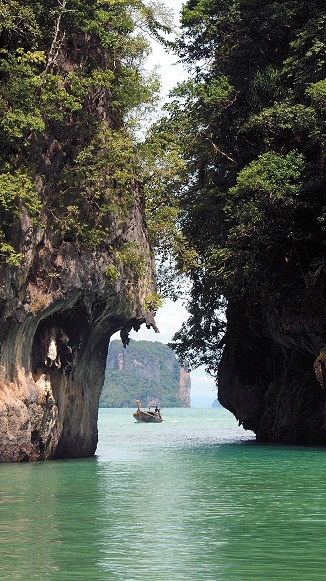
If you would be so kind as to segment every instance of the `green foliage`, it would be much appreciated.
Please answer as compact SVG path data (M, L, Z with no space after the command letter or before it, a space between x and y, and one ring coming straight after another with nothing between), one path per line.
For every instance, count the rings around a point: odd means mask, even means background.
M170 348L160 342L138 341L131 341L126 350L119 341L112 341L109 347L105 380L100 402L100 407L135 407L137 400L141 400L144 407L154 400L164 407L182 407L183 403L176 397L180 378L180 365Z
M112 284L113 284L118 280L120 276L120 272L116 266L109 264L104 270L105 275L106 275L111 283Z
M16 251L12 245L6 241L4 233L0 231L0 255L1 259L5 261L8 265L13 266L19 266L20 263L23 257L22 253Z
M11 173L9 169L4 173L0 173L0 213L2 217L2 231L0 231L0 258L12 266L18 266L22 258L22 253L14 249L13 245L9 242L10 234L10 228L17 217L21 216L23 206L35 220L41 210L41 206L36 189L31 176L22 168L14 173ZM4 169L7 169L5 165Z
M133 274L138 282L144 273L145 265L145 261L140 248L138 244L130 242L125 244L124 244L121 250L117 251L116 254L118 258L121 262L124 268L129 269Z
M261 155L240 171L237 177L236 186L229 189L229 194L238 198L246 204L248 200L251 203L259 202L261 198L266 197L271 204L278 200L282 200L285 205L293 205L295 199L300 191L299 187L301 175L303 171L303 156L297 152L293 151L289 152L286 157L271 151ZM234 208L231 214L234 215Z
M106 267L104 271L112 283L116 282L122 275L123 271L127 271L128 275L132 275L134 281L138 283L145 274L145 261L141 249L137 243L133 242L128 242L121 245L119 249L110 247L110 259L112 262Z
M316 83L310 84L306 90L306 94L311 98L312 102L318 111L325 113L326 103L326 79L321 80Z
M1 17L0 22L0 33L7 35L8 41L12 41L16 35L27 43L33 45L38 40L41 35L40 28L37 16L42 9L40 1L36 3L26 2L22 3L18 0L0 0L0 13Z
M182 230L183 215L183 206L192 204L192 198L186 201L185 194L187 190L192 197L196 195L196 190L185 185L189 182L189 175L193 170L202 179L205 173L212 173L214 161L218 155L228 157L227 153L219 151L214 133L207 134L204 130L203 121L208 115L215 126L221 113L235 97L235 92L224 77L206 86L203 82L196 84L193 79L181 84L171 93L173 98L166 108L169 115L153 127L142 151L146 173L145 192L147 223L152 243L157 253L160 291L165 295L169 295L174 299L180 296L180 287L184 286L184 281L179 277L198 268L201 261L198 251L189 236L185 236ZM171 264L173 269L179 273L178 278L171 274ZM207 151L210 151L210 160L206 162ZM201 156L205 156L205 160L201 166ZM210 215L204 219L210 221Z
M228 231L225 248L214 246L206 251L209 258L207 268L214 272L224 280L225 291L230 298L235 292L238 296L246 290L254 278L258 279L260 274L270 263L271 257L277 252L286 256L293 239L299 240L301 235L296 226L296 213L305 203L302 197L302 178L304 170L304 160L302 154L292 151L285 156L271 151L261 155L238 173L235 187L229 189L227 202L224 208L225 220L228 225Z
M185 264L186 272L191 282L189 305L190 318L175 338L173 345L179 356L188 358L195 366L203 362L214 374L224 344L223 335L225 327L223 301L255 306L259 312L264 302L286 305L292 309L300 309L307 293L307 284L315 260L322 260L324 244L325 207L324 198L324 151L325 71L324 33L325 15L318 0L263 2L259 0L189 0L184 6L182 14L182 33L177 47L179 55L189 67L192 78L173 90L165 119L159 122L155 135L169 134L168 151L177 151L182 161L182 184L164 188L161 195L177 207L175 238L182 236L195 259ZM173 261L183 271L183 265Z
M124 223L130 209L132 201L132 185L135 181L137 173L135 162L135 148L129 135L123 130L115 131L108 129L95 135L90 144L79 153L73 163L65 168L61 175L60 188L61 194L57 201L57 210L60 214L60 227L62 236L72 235L77 242L88 246L95 247L102 243L110 234L112 227L121 227Z
M262 110L259 114L251 116L247 123L243 125L243 130L249 131L253 131L264 139L266 149L277 146L282 146L286 138L287 149L291 143L294 147L300 143L303 147L305 139L311 139L318 138L319 129L317 116L314 108L301 104L292 104L288 102L280 102Z
M146 212L147 224L152 244L161 250L168 245L175 232L175 225L178 215L177 199L174 195L175 189L181 186L182 180L182 171L184 167L180 154L180 149L175 143L172 136L160 126L158 132L155 126L139 150L140 161L143 169L144 191L146 207Z
M146 311L155 313L158 309L162 307L163 303L162 295L158 293L154 293L156 294L151 294L147 295L145 301L144 306Z
M50 0L46 3L39 1L0 0L0 174L14 176L23 162L35 183L41 184L42 206L63 238L72 237L79 243L93 248L102 244L114 228L122 229L138 182L142 173L133 137L134 121L138 111L154 104L158 87L157 79L143 72L143 61L149 51L148 34L156 34L158 38L168 27L164 12L159 4L130 0L122 1ZM16 198L31 213L25 186ZM10 249L9 231L4 227L2 237ZM11 195L6 184L4 196ZM50 153L52 140L54 151ZM12 212L12 220L18 213ZM3 203L3 211L8 211Z
M13 215L21 215L21 210L23 204L26 208L32 216L36 216L40 210L40 204L35 185L31 177L22 168L13 174L8 172L0 174L0 206L3 211Z
M37 88L39 82L36 69L39 67L33 61L23 58L24 53L22 49L18 49L11 54L7 49L3 49L0 53L0 74L2 78L2 88L0 96L0 108L1 112L0 125L0 132L3 142L0 154L6 153L12 147L19 147L19 144L26 145L28 137L32 131L43 131L45 127L38 104L35 103L34 94Z
M313 2L311 6L304 7L307 11L310 9L310 17L306 19L296 31L295 36L291 39L289 52L284 62L284 75L290 82L295 93L300 96L310 82L316 82L323 79L325 75L326 56L325 55L325 35L326 17L325 12L318 4L318 2Z

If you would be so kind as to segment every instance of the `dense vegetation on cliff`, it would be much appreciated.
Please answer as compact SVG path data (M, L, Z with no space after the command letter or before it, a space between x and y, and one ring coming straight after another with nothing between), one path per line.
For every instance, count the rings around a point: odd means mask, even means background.
M166 106L167 115L154 130L153 139L160 135L164 156L178 151L182 161L180 184L170 181L163 194L177 210L182 244L175 237L172 248L179 271L187 273L192 282L189 321L176 336L175 347L179 355L191 359L193 364L204 363L215 373L224 342L225 320L220 314L225 304L236 305L257 324L256 333L267 333L263 319L267 309L276 312L285 305L294 312L301 312L311 299L311 289L316 288L315 301L319 296L318 286L325 269L325 145L324 120L326 97L325 64L325 5L321 0L280 1L244 0L188 0L182 11L182 36L177 46L180 57L189 68L191 78L174 89L172 102Z
M118 231L122 239L125 219L133 203L133 193L143 178L139 155L133 136L137 117L155 102L158 86L157 78L144 70L143 63L149 51L149 35L157 36L166 29L167 16L159 5L133 0L51 0L45 1L23 0L0 0L0 219L0 261L14 266L20 264L22 257L14 235L16 220L26 212L42 227L44 215L60 239L73 241L81 247L94 249L105 246L109 238L107 275L114 282L119 276L120 263L131 268L140 278L142 270L142 255L136 245L130 244L121 249L121 239L109 240L112 230Z
M177 396L180 385L180 365L173 352L167 345L157 342L143 341L131 341L127 349L124 349L120 341L113 340L110 345L107 360L106 376L100 401L100 407L135 407L137 400L141 400L143 407L158 402L165 407L184 407L185 403Z
M153 106L158 85L156 78L144 70L144 61L149 50L149 37L165 30L164 13L156 2L133 0L0 0L0 384L0 461L25 461L65 457L84 457L94 454L98 439L97 422L98 403L104 379L108 343L112 334L120 330L124 341L128 343L128 332L146 322L148 327L155 325L151 311L156 304L154 264L144 217L143 172L136 131L139 116Z

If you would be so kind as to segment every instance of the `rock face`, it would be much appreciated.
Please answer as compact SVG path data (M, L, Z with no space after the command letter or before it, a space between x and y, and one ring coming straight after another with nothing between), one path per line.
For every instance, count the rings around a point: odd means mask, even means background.
M4 267L1 274L1 368L0 401L1 418L0 429L0 460L5 461L22 461L66 457L81 457L93 454L97 444L97 408L104 375L108 343L112 334L122 328L124 337L132 327L138 329L141 324L154 325L154 321L141 308L153 278L153 273L140 202L136 194L134 204L124 235L125 240L137 241L147 259L146 275L141 284L133 280L132 273L126 269L114 286L110 283L104 271L107 263L107 254L103 252L80 251L73 242L51 240L45 231L34 231L29 223L21 224L21 241L25 251L25 259L22 268Z
M291 310L284 305L277 309L265 306L262 312L256 311L248 304L229 305L227 315L228 323L225 347L219 369L219 386L218 397L223 406L230 410L244 427L255 432L258 441L291 444L326 444L326 417L325 410L326 396L325 367L326 357L324 349L326 337L324 319L320 311L323 300L322 283L318 288L310 289L304 309Z
M20 267L0 264L0 461L26 461L59 458L86 457L94 454L97 443L97 409L104 376L108 344L112 334L119 330L124 343L128 343L128 331L132 328L138 329L142 323L155 326L153 316L144 310L145 298L155 292L155 272L145 225L142 197L135 180L124 178L123 186L118 189L112 167L106 170L104 161L101 176L93 182L87 182L81 197L77 181L65 192L61 191L65 169L72 171L78 154L89 146L93 138L92 130L99 131L101 146L110 160L110 151L104 136L120 127L111 110L109 90L103 81L98 87L91 86L84 100L82 109L68 118L66 124L56 121L46 124L44 132L29 136L28 165L32 168L43 210L38 223L33 222L25 210L12 223L7 233L13 247L22 251L24 257ZM56 69L64 79L77 70L76 76L92 67L105 72L109 56L90 35L74 32L68 22L56 51ZM96 204L102 202L123 209L123 219L114 217L109 207L107 211L107 233L99 245L80 244L71 230L62 234L62 223L58 224L58 212L71 204L75 208L80 198L84 200L84 210L91 211L96 224ZM141 262L141 275L128 260L117 260L125 248L137 248L138 267ZM103 188L92 197L91 187Z
M180 367L180 373L179 388L177 392L177 396L182 402L183 400L184 407L189 408L191 404L191 382L190 375L188 371L185 367Z

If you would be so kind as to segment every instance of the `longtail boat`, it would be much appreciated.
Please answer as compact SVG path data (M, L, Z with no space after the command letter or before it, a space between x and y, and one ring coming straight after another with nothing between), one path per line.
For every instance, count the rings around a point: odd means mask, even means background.
M151 406L146 410L141 410L140 406L141 402L137 400L137 410L133 413L133 417L135 418L137 422L142 422L161 423L165 420L161 417L161 408L157 405Z

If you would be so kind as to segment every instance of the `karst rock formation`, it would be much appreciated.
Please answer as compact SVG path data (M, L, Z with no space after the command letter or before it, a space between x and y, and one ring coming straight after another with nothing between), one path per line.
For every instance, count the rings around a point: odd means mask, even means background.
M224 350L219 369L219 401L233 413L244 428L255 432L258 441L284 444L319 445L326 445L326 422L325 407L326 403L325 342L325 321L322 310L325 299L324 280L321 274L319 283L306 290L307 299L304 308L290 309L280 304L276 305L276 293L271 295L263 310L256 303L255 308L247 302L235 305L230 303L228 307L228 323Z
M5 461L23 461L66 457L85 457L94 454L97 443L97 423L98 403L103 383L108 345L111 335L121 329L123 339L131 328L139 329L141 324L155 325L151 315L143 312L141 305L144 298L144 288L133 284L132 275L126 271L113 287L105 274L106 256L104 252L79 251L73 242L56 240L45 230L34 230L30 223L22 220L17 229L25 254L24 264L19 268L1 268L1 311L0 460ZM126 240L136 240L148 257L147 272L153 274L139 200L136 196L124 236Z
M53 110L42 131L30 131L28 149L13 151L19 163L31 168L42 206L37 220L33 219L23 205L8 225L6 235L12 247L22 252L23 258L18 265L1 262L0 293L0 462L30 461L60 458L87 457L95 453L98 438L97 429L98 402L103 383L108 345L111 335L120 330L122 341L127 345L130 328L138 329L142 323L155 327L154 317L145 308L146 297L155 291L155 272L144 217L142 196L136 180L124 178L123 187L116 187L117 178L109 167L107 186L102 174L101 193L93 197L84 184L83 197L92 216L89 229L96 225L96 209L89 207L106 199L114 199L116 206L123 209L123 217L118 220L107 210L109 228L99 243L92 246L78 242L72 226L64 231L60 222L67 206L76 204L80 191L78 183L73 183L58 205L58 200L63 191L60 181L66 169L72 167L79 154L89 146L96 130L100 136L98 140L104 149L106 135L119 130L121 120L111 106L112 90L105 79L97 83L96 79L86 85L79 109L57 120ZM71 80L85 79L85 71L94 70L98 76L113 67L112 58L100 44L98 38L75 26L71 19L79 16L76 10L60 14L48 24L49 35L57 34L51 47L49 42L44 52L48 57L45 71L52 81L59 73L62 85L57 85L66 98L74 88ZM6 59L10 52L26 55L26 67L34 65L38 53L27 52L28 46L15 51L28 36L15 36L15 31L2 32L1 41ZM44 79L41 75L34 93L35 100L42 94ZM16 21L25 22L32 12L26 10L23 19ZM123 260L124 249L129 249L129 260ZM64 8L65 2L51 6ZM23 62L17 59L17 68Z

